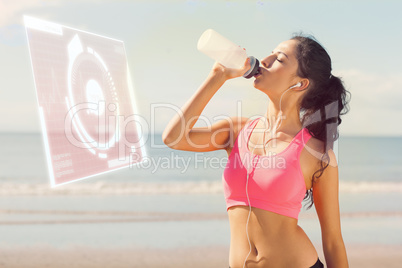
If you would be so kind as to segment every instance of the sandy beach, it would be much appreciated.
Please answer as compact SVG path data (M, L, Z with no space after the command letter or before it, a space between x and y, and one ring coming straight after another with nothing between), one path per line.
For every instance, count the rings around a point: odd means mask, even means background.
M40 246L32 248L0 248L0 267L15 268L68 268L76 267L89 268L102 267L117 268L130 267L155 268L160 267L171 268L190 267L194 268L209 267L228 267L228 260L229 248L212 246L210 247L203 247L183 248L163 250L126 248L116 249L79 247L81 246L57 249L44 246ZM350 267L375 268L381 267L394 268L401 267L402 259L402 246L347 245L348 255Z
M0 157L0 167L2 179L0 185L0 268L122 268L219 267L228 268L230 236L230 227L220 180L222 169L199 169L193 164L181 178L179 170L165 169L151 175L149 170L124 170L83 183L78 183L56 190L50 189L46 178L39 135L0 135L0 139L7 153ZM343 140L340 197L342 232L347 250L350 267L363 268L402 267L402 207L401 154L394 140L380 138L366 139L351 138ZM321 245L320 224L313 206L312 210L300 212L299 223L315 246L321 260L325 263ZM370 157L377 154L385 158L375 166ZM355 150L365 152L363 148L370 148L370 153L354 154L349 148ZM154 152L165 157L171 155L169 151ZM189 157L195 156L183 151L182 156ZM378 147L377 151L372 148L373 143ZM389 154L379 154L386 149ZM380 181L375 177L388 178ZM26 163L23 169L19 163ZM27 147L31 153L26 154ZM356 170L355 165L362 167Z

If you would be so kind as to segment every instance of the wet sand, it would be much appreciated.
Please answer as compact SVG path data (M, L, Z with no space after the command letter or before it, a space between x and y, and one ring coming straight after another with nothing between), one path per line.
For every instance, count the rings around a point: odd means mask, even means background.
M75 267L92 268L98 267L119 268L134 267L151 268L155 267L173 268L190 267L194 268L203 267L228 267L228 260L229 248L213 246L209 247L184 248L174 249L145 249L113 248L109 249L105 248L91 248L79 246L72 246L60 248L54 248L43 245L34 247L18 247L0 248L0 267L14 268L18 267L25 268L71 268ZM349 264L350 267L374 268L383 267L391 268L401 267L402 259L402 245L398 246L370 245L347 245ZM321 253L319 258L323 258Z

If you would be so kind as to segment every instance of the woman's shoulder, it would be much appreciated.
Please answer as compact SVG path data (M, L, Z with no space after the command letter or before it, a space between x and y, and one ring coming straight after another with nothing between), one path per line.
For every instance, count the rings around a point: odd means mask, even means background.
M253 122L256 118L251 118L234 116L224 120L222 120L226 122L226 127L230 128L234 133L238 133L241 129Z
M240 132L243 128L251 123L254 119L245 117L231 117L230 120L230 127L232 131L232 135L234 139L235 141Z
M242 129L243 129L249 125L254 121L257 119L255 118L240 117L234 116L236 117L230 117L230 120L227 121L227 127L230 128L230 141L226 149L229 153L230 152L234 145Z

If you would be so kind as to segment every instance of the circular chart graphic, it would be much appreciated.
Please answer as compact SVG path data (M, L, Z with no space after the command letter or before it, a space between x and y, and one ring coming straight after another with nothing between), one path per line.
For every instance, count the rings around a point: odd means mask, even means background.
M68 75L68 101L73 130L77 136L76 138L82 141L87 147L91 153L96 154L101 158L107 158L107 150L114 146L120 137L118 124L118 120L110 120L110 118L117 118L120 113L118 94L112 77L105 63L99 54L90 47L84 48L77 34L68 45L69 58Z

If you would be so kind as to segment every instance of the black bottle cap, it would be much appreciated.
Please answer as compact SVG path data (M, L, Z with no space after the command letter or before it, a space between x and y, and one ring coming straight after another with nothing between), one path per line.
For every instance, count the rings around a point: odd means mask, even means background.
M252 77L256 74L258 73L259 65L259 60L252 56L250 56L250 62L251 68L242 76L247 79L248 79Z

